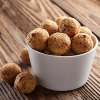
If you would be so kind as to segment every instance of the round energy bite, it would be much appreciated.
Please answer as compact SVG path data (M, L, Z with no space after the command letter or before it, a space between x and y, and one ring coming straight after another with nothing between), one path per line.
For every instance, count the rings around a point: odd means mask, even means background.
M72 50L77 54L81 54L87 52L93 48L93 42L91 38L88 34L82 33L80 33L76 35L72 38Z
M4 65L3 66L0 71L0 75L2 79L3 80L7 81L7 82L12 84L14 81L17 75L18 74L22 71L21 70L20 66L14 63L8 63Z
M57 33L52 34L48 39L48 48L53 54L58 55L62 55L68 52L70 48L71 42L71 41L67 34L57 32Z
M37 84L37 80L35 76L34 76L29 72L23 72L19 74L18 74L14 83L14 86L15 88L23 93L27 94L32 92L35 88Z
M62 21L63 20L67 18L66 16L61 16L57 18L56 21L57 25L59 26Z
M64 19L63 19L60 24L59 27L59 31L65 33L70 37L72 37L77 34L78 34L78 33L80 29L80 24L76 19L69 17Z
M50 35L58 31L58 25L56 24L57 23L51 20L48 19L42 23L41 27L45 29L49 32Z
M22 62L26 64L29 64L30 62L29 56L27 48L23 48L20 55Z
M49 36L49 34L45 29L39 28L35 28L37 29L32 30L27 36L26 40L29 46L30 46L34 49L40 51L44 49L46 45L47 40Z
M81 28L80 26L80 32L78 33L85 33L89 35L90 37L92 35L92 31L87 27L86 26L82 26Z

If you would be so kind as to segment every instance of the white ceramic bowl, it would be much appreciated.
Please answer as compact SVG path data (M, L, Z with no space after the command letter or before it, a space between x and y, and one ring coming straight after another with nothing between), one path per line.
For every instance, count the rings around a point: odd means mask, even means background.
M91 68L92 63L96 53L96 48L98 44L98 40L97 39L93 34L92 38L94 42L94 48L92 49L88 52L83 54L71 56L60 56L50 55L44 54L32 49L29 45L28 48L28 50L32 67L32 71L38 76L40 83L40 85L44 86L46 88L57 91L63 91L72 90L80 87L85 84L88 78Z

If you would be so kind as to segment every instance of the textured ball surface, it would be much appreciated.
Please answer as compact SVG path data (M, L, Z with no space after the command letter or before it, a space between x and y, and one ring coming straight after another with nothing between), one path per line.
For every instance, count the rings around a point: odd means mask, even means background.
M37 28L35 29L28 34L26 40L29 45L34 49L40 51L44 49L46 45L47 40L49 36L49 34L45 29L39 28Z
M20 55L22 62L26 64L29 64L30 62L29 56L27 48L23 48Z
M72 37L77 34L79 33L80 28L80 24L76 19L69 17L67 18L62 20L59 26L59 31L65 33L70 37Z
M66 16L59 16L61 17L57 17L56 20L57 25L59 26L62 21L63 20L67 18Z
M70 48L71 42L71 41L67 34L57 32L57 33L52 34L49 38L48 41L48 48L53 54L58 55L62 55L68 52Z
M32 73L27 72L23 72L19 74L18 74L14 83L14 86L15 88L23 93L27 94L32 92L35 88L37 84L37 80L36 77L31 74Z
M81 28L80 26L80 33L85 33L89 35L90 37L92 35L92 31L87 27L86 26L82 26Z
M48 19L42 23L41 27L45 29L49 32L50 35L58 31L58 25L56 24L57 23L51 20Z
M6 81L12 84L14 81L17 75L18 74L22 71L21 70L20 66L14 63L8 63L4 65L3 66L0 71L1 78Z
M88 34L82 33L80 33L76 35L72 38L72 50L77 54L81 54L87 52L93 48L93 42L91 38Z

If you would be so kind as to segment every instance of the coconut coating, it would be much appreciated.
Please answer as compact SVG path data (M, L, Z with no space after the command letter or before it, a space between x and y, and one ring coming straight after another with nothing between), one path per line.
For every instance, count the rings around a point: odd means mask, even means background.
M62 21L63 20L67 18L66 16L59 16L61 17L57 17L56 22L58 26L59 26Z
M29 56L27 48L23 48L20 55L22 62L26 64L29 64L30 62Z
M57 33L52 34L48 39L48 48L53 54L58 55L62 55L68 52L70 48L71 42L71 41L67 34L57 32Z
M51 20L48 19L46 20L42 23L41 27L45 29L49 32L50 35L58 31L58 27L57 23Z
M45 29L39 28L37 28L35 29L28 34L26 40L28 44L29 45L34 49L40 51L44 49L46 45L47 40L49 36L49 34Z
M92 35L92 31L87 27L86 26L82 26L81 28L80 26L80 33L85 33L89 35L90 37Z
M14 63L8 63L4 65L3 66L1 69L0 74L2 79L12 84L14 81L17 75L18 74L22 71L21 70L20 66Z
M23 93L27 94L32 92L35 88L37 84L37 80L35 76L34 76L29 72L23 72L19 74L18 74L14 83L14 86L15 88Z
M59 31L65 33L70 37L72 37L77 34L78 34L78 33L80 29L80 24L76 19L69 17L64 19L63 19L60 24L59 27Z
M91 38L88 34L82 33L80 33L76 35L72 38L72 50L77 54L81 54L87 52L93 48L93 42Z

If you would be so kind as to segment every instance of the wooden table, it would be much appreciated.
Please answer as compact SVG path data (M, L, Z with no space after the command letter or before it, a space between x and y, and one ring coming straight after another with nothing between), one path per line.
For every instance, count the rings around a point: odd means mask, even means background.
M78 21L79 20L82 25L85 25L89 27L98 38L99 40L100 38L100 1L98 0L49 0L51 1L47 0L0 0L0 67L2 67L2 65L8 62L14 62L18 63L20 59L19 55L23 47L23 46L21 43L25 44L25 37L28 32L36 27L40 25L41 22L47 18L49 18L53 19L57 17L62 15L75 17ZM100 45L99 43L97 50L97 54L95 58L91 72L88 80L86 84L82 87L78 89L72 91L66 92L55 92L47 90L41 87L37 87L36 92L35 90L32 94L26 95L28 96L30 100L100 100Z

